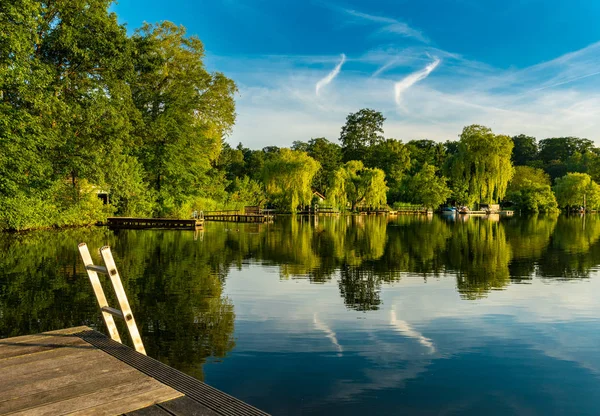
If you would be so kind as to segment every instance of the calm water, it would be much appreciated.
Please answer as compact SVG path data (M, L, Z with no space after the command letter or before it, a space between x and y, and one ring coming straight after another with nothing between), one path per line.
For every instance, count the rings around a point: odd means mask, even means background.
M600 397L600 275L600 217L552 217L491 219L465 218L458 220L403 216L398 218L372 217L322 218L315 220L283 218L271 225L208 223L205 232L169 231L112 231L102 228L0 235L0 338L86 324L105 332L97 304L78 255L77 244L85 240L99 263L96 248L109 243L112 248L149 355L273 414L493 414L504 415L599 414Z

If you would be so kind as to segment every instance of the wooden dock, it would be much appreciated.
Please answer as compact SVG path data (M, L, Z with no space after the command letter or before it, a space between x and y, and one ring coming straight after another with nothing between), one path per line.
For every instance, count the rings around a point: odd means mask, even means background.
M204 212L204 217L205 221L233 222L254 223L262 223L271 221L274 219L274 215L269 213L250 213L242 212L235 210L226 210L224 211L220 211Z
M176 219L154 218L115 217L109 217L107 220L107 224L110 228L129 229L150 229L155 228L189 230L195 230L203 227L204 221L203 219Z
M77 327L68 329L21 337L0 339L0 415L129 415L133 416L202 415L268 415L247 404L109 338L87 327Z

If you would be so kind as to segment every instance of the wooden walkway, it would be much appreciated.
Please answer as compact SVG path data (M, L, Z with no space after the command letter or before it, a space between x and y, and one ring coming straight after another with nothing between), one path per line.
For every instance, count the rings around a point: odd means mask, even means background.
M193 230L203 227L204 220L200 219L176 219L154 218L114 217L109 217L107 220L107 224L110 228L131 229L146 229L155 228L170 229Z
M262 223L272 221L274 217L273 215L265 214L248 214L236 212L224 211L217 212L204 212L204 219L207 221L234 222L257 223Z
M119 343L87 327L78 327L23 337L0 339L0 415L133 415L137 416L198 415L267 415L265 413L201 382Z

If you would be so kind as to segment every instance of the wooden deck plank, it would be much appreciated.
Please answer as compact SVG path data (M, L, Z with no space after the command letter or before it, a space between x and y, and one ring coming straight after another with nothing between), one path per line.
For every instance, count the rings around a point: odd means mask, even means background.
M146 377L129 383L106 387L92 393L44 405L38 405L28 409L10 414L17 416L55 416L69 414L80 414L84 415L97 414L119 414L145 407L183 395L153 379Z
M3 383L3 389L0 398L0 407L2 406L2 402L19 398L24 398L29 395L55 390L78 384L101 380L109 380L107 374L115 374L115 377L134 370L127 366L110 370L103 366L105 362L101 360L95 360L88 363L78 365L70 371L63 368L56 368L54 372L50 371L38 377L31 377L23 381L13 378L7 383Z
M87 327L80 327L48 333L2 340L0 366L0 415L60 415L64 414L95 415L129 414L135 416L197 415L202 416L229 415L267 415L257 409L111 339Z
M33 408L37 408L50 405L54 403L60 403L73 398L80 399L85 398L85 396L98 391L108 385L115 387L147 379L144 375L130 369L117 372L108 372L92 378L92 380L85 382L86 374L80 373L66 385L60 386L60 383L56 383L56 379L46 380L38 385L38 392L28 392L26 389L23 395L14 397L6 401L0 402L0 413L8 414L15 412Z
M0 350L0 360L16 357L59 348L90 349L90 346L82 343L80 338L74 337L59 337L57 338L50 337L28 342L22 342L11 344L5 341L3 346Z
M4 374L12 367L18 366L19 370L17 371L23 371L23 369L35 369L33 362L39 362L34 365L45 365L40 361L65 359L64 357L70 356L66 359L76 359L81 356L87 356L91 357L95 355L101 356L102 352L95 349L91 350L80 348L56 348L35 353L11 357L6 359L0 360L0 372Z
M171 415L178 416L218 416L218 413L199 405L197 402L185 396L173 400L161 403L158 406L168 411Z
M86 371L90 372L96 369L103 368L109 368L115 370L123 369L114 365L110 362L106 362L105 357L101 355L90 357L82 356L72 360L70 355L63 359L57 360L45 360L42 364L35 362L31 365L21 368L17 366L10 368L10 372L3 372L0 384L2 392L4 392L21 385L28 384L38 381L52 380L66 375Z
M157 404L147 407L123 414L122 416L173 416L172 413L168 412L160 407L161 406ZM177 400L179 399L174 399Z
M116 415L147 407L156 404L183 396L183 394L174 390L167 386L161 385L162 386L152 391L148 390L136 395L126 397L95 407L72 413L71 416L103 416Z
M72 337L73 335L82 331L91 329L87 326L79 326L65 329L55 330L37 334L20 336L16 337L12 337L0 339L0 345L7 343L11 345L22 342L28 342L32 340L47 338L52 337L68 336Z

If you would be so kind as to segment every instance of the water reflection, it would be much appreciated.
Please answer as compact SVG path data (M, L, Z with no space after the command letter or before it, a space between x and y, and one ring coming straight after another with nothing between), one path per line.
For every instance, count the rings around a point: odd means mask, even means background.
M600 376L599 332L596 273L600 259L600 218L596 216L542 216L526 218L352 216L312 218L279 218L274 224L240 224L208 223L204 233L168 231L112 231L102 228L0 235L0 338L86 324L104 330L99 312L75 246L85 240L90 248L111 245L149 355L276 414L339 413L512 413L530 410L534 414L568 413L583 414L597 407L592 394Z
M3 336L32 332L83 322L98 323L96 314L87 315L94 309L77 253L73 248L77 242L86 240L90 247L112 245L139 315L151 317L145 325L150 334L158 340L170 336L164 331L185 331L202 328L206 335L202 342L178 346L169 355L176 359L178 350L198 349L201 355L223 355L234 345L229 336L214 335L233 331L233 305L220 295L231 266L240 269L249 261L278 268L281 279L306 278L313 283L324 283L336 277L340 295L347 307L361 311L376 310L381 303L380 294L383 283L400 280L403 274L420 275L425 280L443 275L455 275L457 291L466 299L481 299L491 291L505 289L510 283L529 280L535 275L545 278L587 278L600 260L600 219L596 216L551 216L495 220L475 217L452 221L442 217L347 217L339 218L283 218L272 224L232 224L210 223L200 240L196 234L153 231L111 231L104 229L49 231L17 235L7 234L0 235L0 242L4 255L1 260L0 306L3 316L0 332ZM63 301L73 305L66 308L54 308ZM177 319L173 318L172 310L178 310Z

